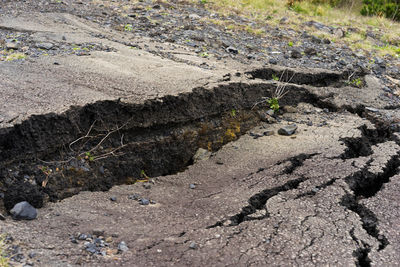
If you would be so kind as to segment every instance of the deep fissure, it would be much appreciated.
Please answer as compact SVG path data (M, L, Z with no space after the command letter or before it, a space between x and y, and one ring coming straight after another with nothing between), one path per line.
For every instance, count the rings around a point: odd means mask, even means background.
M213 225L206 227L208 228L212 228L220 226L223 226L226 221L229 220L232 222L228 226L235 226L245 221L257 220L261 220L266 218L270 216L265 206L268 200L279 193L295 189L304 181L308 180L308 178L301 176L301 177L294 179L288 181L282 185L273 188L269 188L262 191L250 197L248 201L249 205L242 208L242 211L226 220L219 221ZM313 154L301 154L291 158L287 160L291 162L291 165L285 169L282 174L292 174L295 169L303 165L304 161L311 158L316 155L315 153ZM262 209L265 209L265 215L257 217L248 217L251 215Z

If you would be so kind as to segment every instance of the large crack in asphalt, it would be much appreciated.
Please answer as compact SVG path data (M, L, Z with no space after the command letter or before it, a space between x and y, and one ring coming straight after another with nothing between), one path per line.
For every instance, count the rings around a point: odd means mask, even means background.
M372 151L371 147L380 143L382 143L392 139L391 131L387 128L376 127L373 129L368 128L365 124L358 128L361 134L361 137L349 137L340 139L347 147L343 154L338 157L345 159L349 159L368 156L372 155L373 151Z
M272 188L268 188L250 197L248 201L249 205L243 207L240 212L232 216L228 219L221 220L212 225L208 226L207 229L225 225L227 221L229 226L236 226L246 221L258 220L262 220L271 216L265 206L268 200L274 196L278 195L279 193L295 189L304 181L308 180L308 178L302 176L295 179L290 180L283 184ZM312 154L301 154L297 156L289 158L288 160L291 164L283 170L282 174L292 174L295 170L297 168L303 165L304 161L311 158L317 154L314 153ZM253 214L262 209L265 209L265 215L257 217L249 217Z
M217 151L225 144L236 139L263 120L265 104L254 108L254 104L264 97L273 94L277 84L272 82L254 81L244 83L231 81L208 87L195 88L189 93L182 93L176 96L168 95L159 99L148 100L142 104L126 103L120 100L100 101L80 107L73 107L61 114L34 115L20 124L7 128L0 129L0 179L5 196L4 201L6 209L10 210L19 201L27 201L40 209L46 199L53 201L69 197L82 191L104 191L118 184L128 184L144 178L168 175L181 171L193 163L192 158L199 147L212 151ZM281 105L294 105L300 102L313 103L317 96L300 86L294 86L291 91L282 101Z
M363 169L345 178L345 180L354 194L347 194L343 196L340 203L348 209L358 214L361 219L363 229L371 236L377 240L379 244L378 251L385 249L389 242L386 236L380 233L379 228L378 230L379 223L378 219L374 213L362 204L361 205L360 200L373 197L381 190L384 184L390 182L390 178L397 174L400 166L400 152L396 155L392 156L380 173L371 173L368 169L373 160L369 160ZM357 266L371 266L371 261L368 256L372 246L367 243L362 241L362 244L354 253L358 259Z

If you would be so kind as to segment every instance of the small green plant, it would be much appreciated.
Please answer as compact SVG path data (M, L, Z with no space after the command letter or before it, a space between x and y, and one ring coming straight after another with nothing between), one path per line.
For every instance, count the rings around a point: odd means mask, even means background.
M231 115L232 117L236 117L237 113L236 109L232 109L231 111Z
M6 253L7 248L6 247L6 243L5 239L6 239L5 235L1 235L0 238L0 267L9 267L10 265L9 261L9 257L7 255L7 251Z
M363 83L361 79L362 78L357 78L350 80L346 83L349 85L354 86L360 88L362 87Z
M270 98L267 101L268 104L270 108L276 112L278 111L280 107L278 98L274 97Z
M286 89L287 84L290 83L293 78L295 74L294 71L291 77L289 79L289 72L283 71L279 79L277 80L281 81L277 86L271 97L262 97L262 100L258 102L253 105L252 109L256 107L258 105L263 103L267 103L270 109L274 110L275 112L279 110L280 106L279 104L279 100L285 96L288 92ZM277 76L273 74L272 77L275 81L276 80ZM286 77L284 80L287 82L283 82L283 77L286 73Z
M94 156L89 152L85 152L85 159L90 161L94 161Z
M200 0L199 3L204 5L205 4L209 3L208 2L208 0Z
M288 44L289 47L292 47L293 46L293 42L291 41L289 41Z
M133 27L132 24L127 24L124 26L124 30L129 32L133 31Z
M272 74L272 79L275 81L279 81L279 77L274 74Z
M204 58L208 58L209 56L208 52L206 51L205 51L201 53L200 52L199 56Z

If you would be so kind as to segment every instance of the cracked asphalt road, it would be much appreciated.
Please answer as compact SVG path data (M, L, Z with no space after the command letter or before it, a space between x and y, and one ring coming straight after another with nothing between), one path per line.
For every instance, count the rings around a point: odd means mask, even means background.
M7 162L18 159L16 165L24 171L24 155L17 155L5 136L13 130L25 137L40 139L29 131L43 124L30 124L29 116L36 114L64 114L74 105L121 100L124 104L141 103L157 98L175 104L171 99L177 99L192 108L197 102L188 102L186 94L197 90L199 99L215 88L225 87L213 95L226 95L230 85L241 89L255 87L254 94L278 85L270 76L284 71L296 73L295 80L286 84L290 94L283 100L296 107L296 112L280 114L278 122L272 124L262 123L236 140L225 145L208 159L200 161L175 174L153 178L154 184L117 185L106 192L80 192L80 187L64 189L73 196L56 202L46 202L34 221L14 221L8 218L0 224L1 232L10 235L22 258L12 264L31 263L37 266L236 266L400 266L400 260L400 188L399 161L400 141L398 133L400 117L399 108L383 96L381 81L373 75L359 74L365 83L365 87L357 88L345 85L345 73L316 69L294 69L253 64L243 65L230 58L222 62L205 59L183 46L151 41L145 38L132 37L140 49L136 49L122 33L104 29L82 18L67 13L37 13L21 11L20 16L5 15L0 17L0 31L24 32L32 43L48 41L57 45L50 57L41 55L23 62L1 62L0 75L5 78L0 81L0 134L4 171L8 168ZM105 256L93 255L85 250L85 240L70 239L81 233L90 233L99 228L110 245ZM146 121L146 127L138 124L133 127L153 130L177 123L166 116L159 121ZM295 136L277 135L278 128L294 122L299 126ZM85 49L88 42L98 43L89 54L64 54ZM198 109L192 115L188 109L178 118L185 124L186 115L201 121ZM155 201L152 205L139 205L132 194ZM126 242L129 251L119 253L117 248L120 241ZM274 133L256 138L250 132L262 132L273 129ZM173 48L175 57L166 59L161 52ZM154 155L154 165L162 161ZM47 139L48 150L55 149ZM231 106L220 105L232 113ZM8 180L1 177L2 187ZM60 127L59 136L67 130ZM69 48L60 53L64 45ZM21 121L28 127L20 127Z
M300 121L311 117L313 121L326 120L327 127L300 125L295 138L277 135L267 136L255 139L249 135L243 135L240 139L225 146L209 159L190 166L186 171L173 175L155 178L155 184L149 189L145 189L141 183L113 187L109 192L84 192L56 203L50 203L39 211L38 220L24 222L8 221L2 225L2 230L12 235L19 243L25 252L36 252L39 265L63 266L81 264L88 266L188 266L264 266L309 266L332 265L349 266L370 264L380 266L395 266L399 264L398 213L398 175L390 176L399 164L392 161L398 156L399 147L395 138L372 145L368 155L360 156L355 153L350 158L343 138L363 138L362 125L374 132L374 127L369 121L347 112L328 114L317 108L310 109L310 104L300 104L298 113L292 114L293 119ZM115 236L113 245L124 239L130 249L126 253L107 256L90 256L82 249L83 243L75 244L68 241L71 234L91 232L95 227L105 230L105 236ZM361 180L356 185L366 187L381 186L372 196L364 197L356 190L351 177L365 169L376 176L383 175L389 176L375 183ZM127 197L133 193L157 201L156 205L142 206ZM236 217L250 206L254 209L240 220ZM267 126L276 131L280 123ZM116 203L109 200L110 196L117 196ZM195 189L188 188L190 183L197 184ZM385 247L381 247L382 240L386 240ZM194 241L195 249L189 248ZM373 228L374 234L365 224ZM273 194L267 193L276 188Z

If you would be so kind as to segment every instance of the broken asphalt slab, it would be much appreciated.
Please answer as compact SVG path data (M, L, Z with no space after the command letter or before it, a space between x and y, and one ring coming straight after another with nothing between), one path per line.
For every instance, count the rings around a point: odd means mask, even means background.
M232 61L226 63L206 61L211 68L204 68L204 60L187 51L180 54L183 61L167 59L154 53L132 48L121 33L110 32L73 15L53 13L36 13L14 17L0 16L0 29L30 33L32 43L50 42L56 46L91 43L110 49L82 55L57 54L13 62L0 62L1 120L0 138L1 158L1 178L7 211L17 202L28 200L39 209L37 219L32 221L13 221L9 219L2 223L1 231L10 235L20 250L19 262L31 261L38 265L136 266L209 265L217 266L280 265L322 265L395 266L399 264L398 195L396 189L399 161L399 140L395 132L400 112L381 97L380 84L376 77L360 74L366 85L358 89L345 84L349 74L315 69L294 69L278 67L243 66ZM287 113L275 117L276 124L265 124L266 117L257 113L266 106L252 108L256 102L272 94L277 86L284 86L288 93L281 102L296 106L297 113ZM101 256L87 251L85 241L77 241L79 233L92 233L94 229L101 229L105 238L109 238L108 245L97 250L105 252ZM295 123L298 127L294 136L266 135L255 139L246 132L256 126L277 133L280 128ZM199 147L213 151L211 157L192 165L192 159ZM271 81L272 74L280 77L283 73L294 80ZM142 39L143 44L151 46L169 46ZM150 205L139 205L138 199L147 199ZM155 181L145 186L139 181Z

